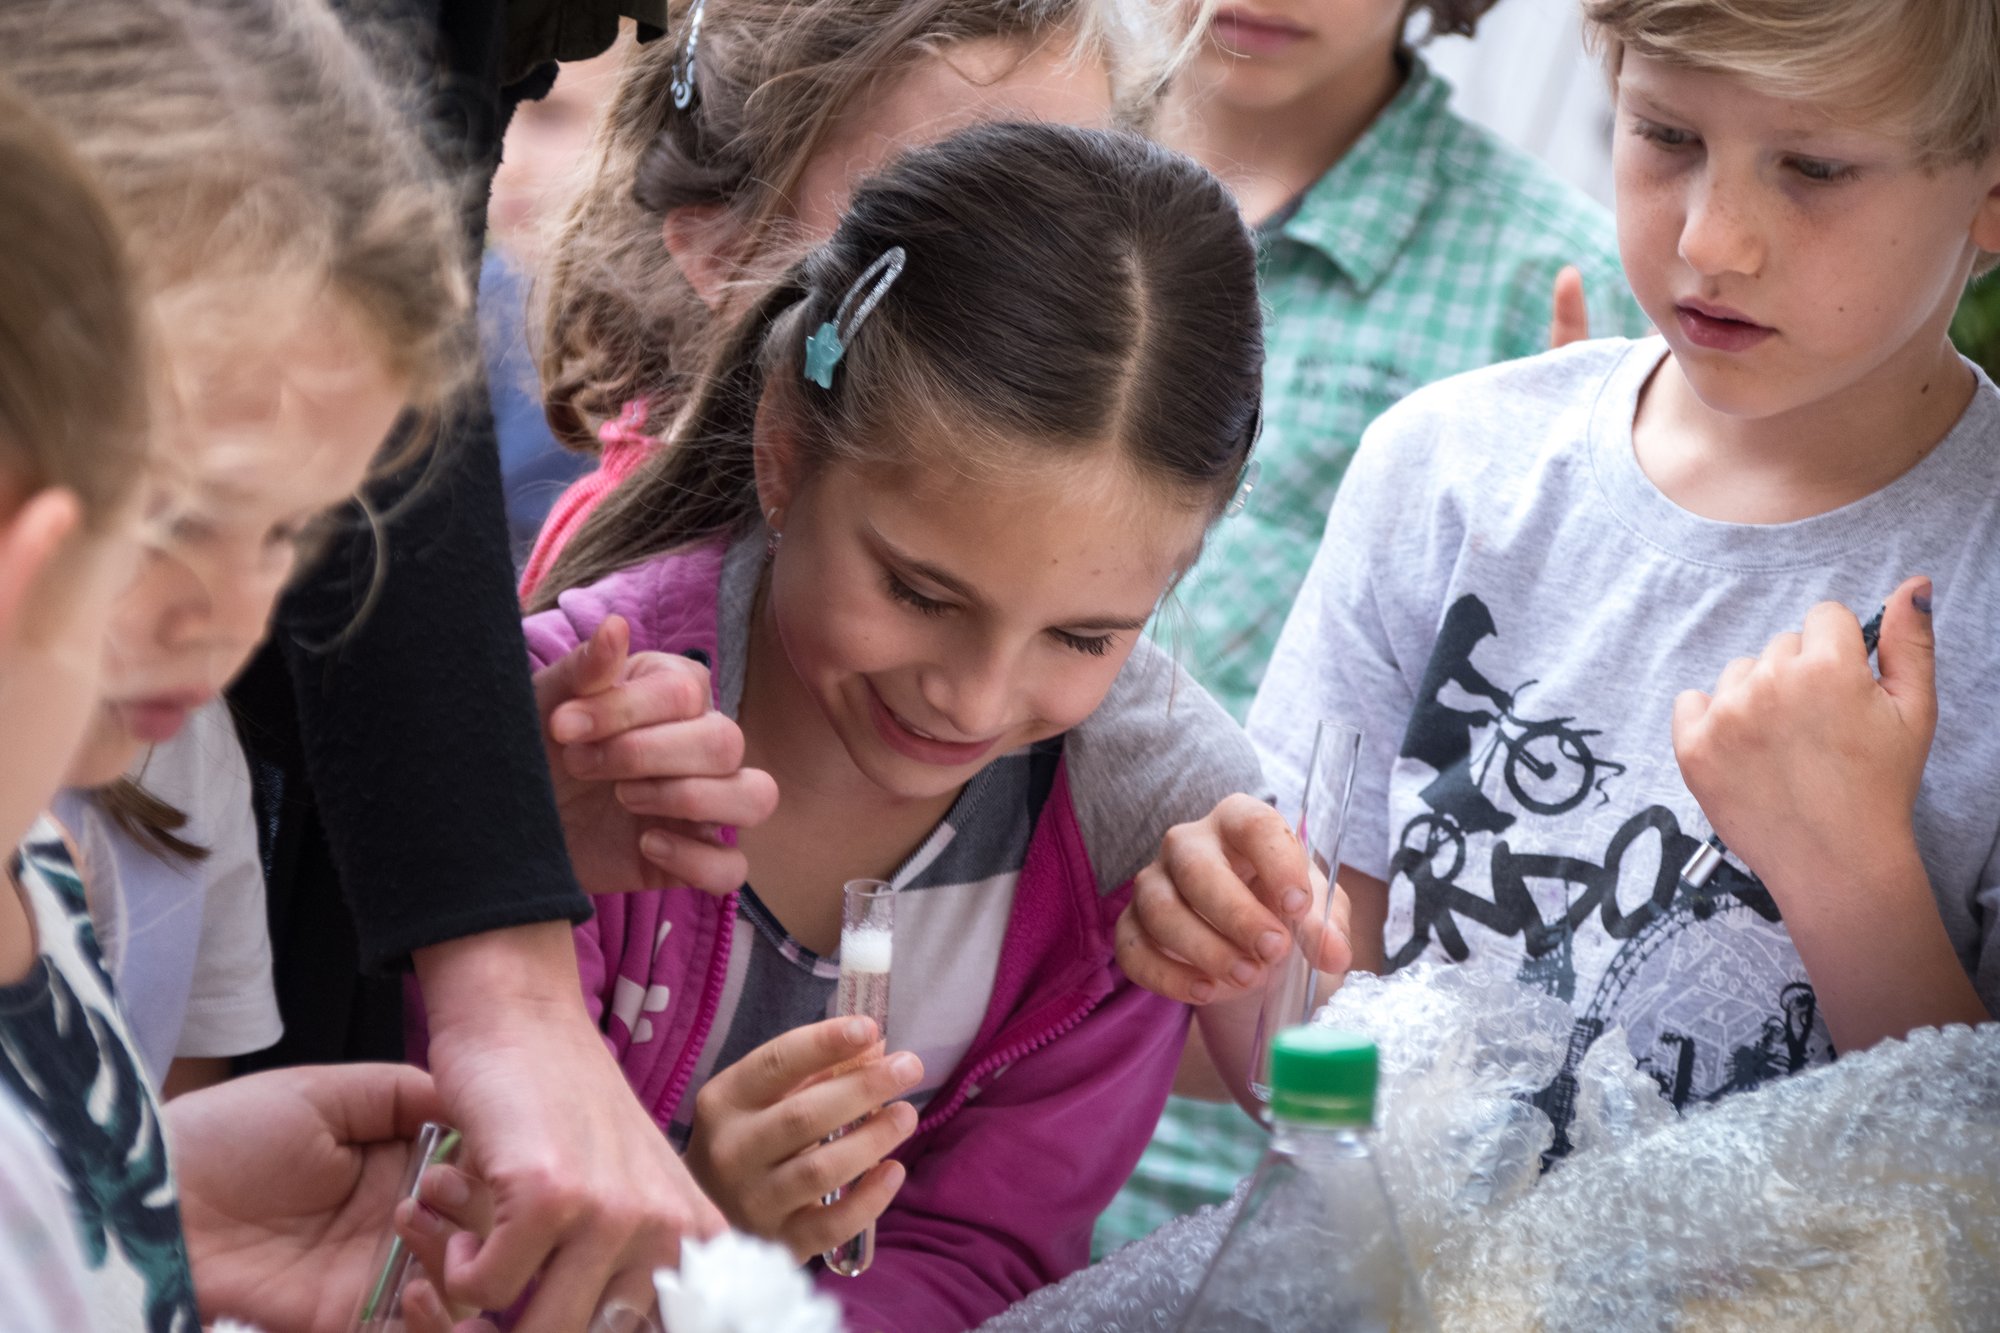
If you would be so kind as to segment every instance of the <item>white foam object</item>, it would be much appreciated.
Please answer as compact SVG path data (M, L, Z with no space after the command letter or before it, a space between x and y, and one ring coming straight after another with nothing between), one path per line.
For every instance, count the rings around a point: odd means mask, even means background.
M1553 1136L1547 1116L1523 1099L1559 1071L1573 1030L1570 1007L1538 991L1466 968L1418 966L1386 979L1355 976L1315 1021L1374 1036L1383 1056L1376 1146L1407 1245L1440 1329L1573 1333L1608 1329L1743 1330L2000 1329L2000 1023L1923 1031L1678 1116L1631 1058L1620 1031L1605 1032L1579 1065L1572 1153L1544 1176L1538 1162ZM1226 1231L1235 1201L1184 1218L1014 1307L983 1327L991 1333L1170 1331Z
M840 966L843 971L858 973L887 973L891 971L893 948L893 932L888 929L870 926L844 929L840 938Z
M710 1240L684 1239L679 1270L660 1268L653 1273L660 1314L667 1333L842 1333L843 1323L839 1303L815 1290L809 1277L782 1247L735 1231L727 1231Z

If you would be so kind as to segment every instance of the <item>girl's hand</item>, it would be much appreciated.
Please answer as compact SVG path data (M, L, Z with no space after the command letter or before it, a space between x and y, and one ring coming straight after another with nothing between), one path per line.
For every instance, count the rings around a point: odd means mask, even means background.
M1158 858L1135 877L1133 898L1119 920L1116 934L1119 965L1134 982L1165 997L1196 1005L1235 999L1261 989L1270 977L1269 965L1287 956L1296 934L1317 970L1340 975L1352 962L1347 896L1310 866L1303 847L1274 808L1240 793L1226 798L1204 819L1168 830Z
M733 720L712 709L708 670L690 659L655 651L629 656L629 629L622 617L608 616L588 641L534 675L550 766L571 859L583 888L592 895L684 885L722 894L742 885L748 864L720 830L761 823L776 809L777 789L768 773L743 767L743 737Z
M710 1079L698 1094L686 1160L696 1180L737 1229L787 1246L801 1263L858 1234L887 1208L905 1178L903 1165L883 1158L914 1132L919 1116L911 1104L890 1101L922 1080L922 1065L915 1055L903 1051L882 1059L876 1024L864 1018L838 1018L797 1028L764 1044ZM822 1197L838 1187L846 1189L838 1204L822 1205ZM829 1143L826 1136L857 1121L864 1123Z
M1857 619L1840 604L1824 603L1809 611L1802 632L1777 636L1758 659L1737 659L1724 668L1713 696L1690 690L1675 700L1673 738L1684 779L1724 842L1764 881L1789 916L1788 892L1794 884L1816 885L1850 878L1821 872L1855 866L1889 850L1914 849L1912 815L1936 722L1930 580L1918 576L1900 585L1886 606L1878 649L1880 679L1870 666Z

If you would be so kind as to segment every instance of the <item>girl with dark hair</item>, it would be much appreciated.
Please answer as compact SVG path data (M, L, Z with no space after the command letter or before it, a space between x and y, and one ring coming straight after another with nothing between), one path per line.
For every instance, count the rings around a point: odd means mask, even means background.
M682 434L607 499L557 561L525 627L538 663L629 632L633 646L704 655L713 665L716 705L741 725L746 761L777 779L777 815L739 837L749 882L722 899L683 888L602 898L577 940L590 1000L629 1080L705 1189L738 1227L786 1242L802 1261L877 1222L879 1256L860 1278L829 1276L854 1327L965 1329L1085 1262L1091 1223L1132 1166L1171 1083L1187 1011L1132 987L1114 967L1114 923L1166 830L1262 783L1234 724L1143 635L1146 624L1240 487L1258 422L1261 350L1252 247L1230 198L1198 165L1131 135L1048 126L997 125L913 151L859 190L837 232L751 310L694 394ZM832 1019L843 881L866 876L899 885L895 991L883 1056L872 1025ZM1235 824L1243 857L1303 886L1305 861L1274 811Z

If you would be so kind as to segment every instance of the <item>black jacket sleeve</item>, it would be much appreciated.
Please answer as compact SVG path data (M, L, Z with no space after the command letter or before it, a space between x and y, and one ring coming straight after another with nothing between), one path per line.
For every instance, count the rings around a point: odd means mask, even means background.
M325 905L300 905L333 878L270 853L274 847L313 847L279 825L316 821L351 915L357 959L366 970L394 969L415 949L469 934L527 923L588 917L589 908L569 865L542 748L514 591L491 412L482 393L446 427L433 458L373 496L377 509L392 516L380 541L362 524L286 598L273 635L292 682L296 745L273 690L242 689L236 696L249 748L294 764L277 803L263 811L275 925L303 938L273 940L282 991L288 956L326 971ZM523 88L500 89L508 7L493 0L411 0L412 15L437 34L440 80L431 100L465 172L489 181L507 112ZM545 92L552 68L543 66L527 82ZM467 226L477 237L483 219L471 215Z

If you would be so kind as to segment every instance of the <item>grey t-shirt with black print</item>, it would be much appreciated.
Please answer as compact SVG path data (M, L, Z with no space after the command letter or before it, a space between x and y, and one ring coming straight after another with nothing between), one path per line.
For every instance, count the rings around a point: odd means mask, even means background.
M1425 958L1495 965L1574 1004L1579 1021L1572 1057L1613 1025L1678 1106L1708 1100L1834 1056L1812 985L1767 891L1733 858L1701 892L1681 884L1679 870L1711 829L1684 784L1670 744L1673 699L1684 688L1710 689L1729 660L1758 653L1821 600L1838 600L1866 621L1907 575L1933 576L1941 715L1914 822L1944 927L1989 1010L2000 1009L2000 397L1985 376L1951 434L1903 477L1860 502L1799 522L1753 526L1707 520L1679 508L1652 484L1635 459L1632 428L1638 397L1667 349L1655 340L1603 340L1453 378L1420 391L1381 418L1365 436L1248 721L1282 804L1297 801L1312 715L1341 717L1365 733L1342 861L1390 884L1385 943L1392 968ZM1559 1126L1568 1122L1561 1081L1546 1097Z

